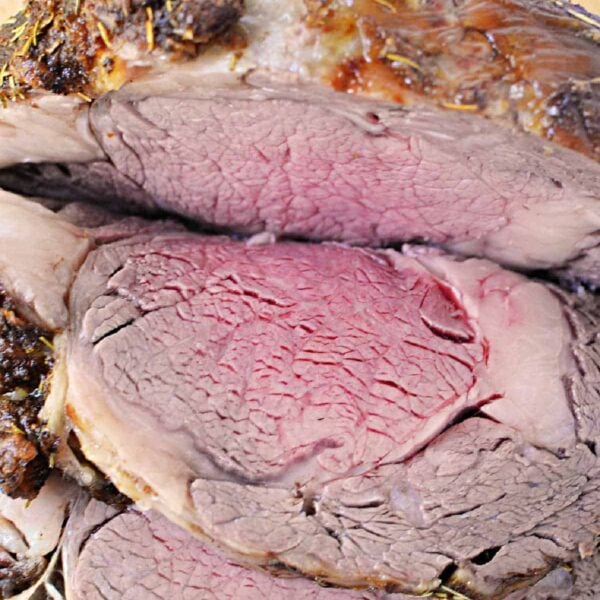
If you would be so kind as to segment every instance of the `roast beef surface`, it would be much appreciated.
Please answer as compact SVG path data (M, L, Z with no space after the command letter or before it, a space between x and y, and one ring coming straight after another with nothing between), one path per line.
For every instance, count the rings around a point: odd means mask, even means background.
M426 241L463 254L483 256L522 269L568 268L569 277L599 284L600 167L595 162L559 147L546 148L539 138L521 135L475 116L414 108L407 112L390 105L310 88L291 88L281 85L274 91L268 79L242 84L233 78L210 83L192 73L174 71L153 83L139 84L98 102L91 111L92 127L113 164L69 165L65 170L50 166L25 166L0 174L0 183L10 189L45 195L92 198L131 210L172 212L213 227L241 233L268 231L281 236L319 240L336 240L365 245L385 245L411 240Z
M147 72L168 69L173 62L194 59L200 68L220 57L217 69L242 73L267 65L287 74L294 74L342 92L377 97L407 105L425 102L456 111L478 113L513 124L598 158L600 149L597 123L599 94L598 20L580 8L548 0L509 0L412 2L408 0L390 0L384 3L367 0L286 0L278 3L271 0L156 0L150 4L136 0L124 5L116 0L54 0L48 3L24 2L24 10L0 29L0 60L10 74L0 86L3 104L28 102L27 95L42 89L61 94L81 92L93 99Z
M304 574L343 586L377 586L417 593L438 587L441 575L476 597L498 596L536 579L561 561L572 561L581 545L589 545L598 531L598 391L597 303L561 295L483 261L458 262L435 254L412 257L333 245L281 244L263 246L187 234L149 235L106 245L89 255L71 292L66 408L87 457L107 473L123 493L253 562L267 564L275 560Z
M47 90L56 94L85 93L93 97L109 89L117 88L130 78L137 68L142 67L142 56L158 49L162 55L191 57L197 54L199 46L210 41L237 21L242 10L243 0L173 0L166 5L164 0L148 3L141 0L133 0L124 4L116 0L51 0L46 3L31 1L23 2L23 10L0 25L0 61L12 75L11 83L3 80L0 84L0 99L5 103L23 101L30 90Z
M269 243L268 235L242 241L189 234L170 224L114 217L81 205L70 205L57 214L11 196L4 196L2 225L9 234L26 223L44 242L42 259L54 267L69 259L51 295L41 304L32 285L39 248L11 245L5 237L3 255L18 302L39 317L64 306L65 331L57 335L54 400L66 412L81 442L81 451L142 507L153 507L194 534L222 546L240 561L260 567L287 569L340 587L422 593L445 584L474 598L498 598L529 585L560 565L594 553L600 519L598 365L599 304L591 294L570 294L528 280L483 260L456 260L437 252L407 247L405 255L330 244ZM6 571L8 585L24 584L13 567ZM45 565L36 558L36 570L20 570L33 580Z
M115 35L108 50L145 69L107 87L118 88L124 80L136 80L88 107L69 99L57 103L42 94L11 104L1 117L1 127L15 141L0 152L0 165L37 162L69 164L18 167L0 175L0 185L22 192L96 200L130 211L168 211L219 229L246 234L265 230L280 236L371 245L424 241L462 254L484 256L513 267L525 269L561 269L568 278L599 284L600 167L594 159L559 147L553 141L582 149L594 158L597 150L599 52L591 17L579 20L556 3L507 1L414 3L406 1L323 2L248 0L237 30L190 62L161 61L158 53L144 61ZM136 3L130 19L157 19L154 36L190 9L191 3L175 2L171 16L161 2L144 12ZM107 30L121 8L89 1L81 3L83 25L97 15ZM206 2L197 9L231 12L229 24L240 15L241 2ZM208 25L190 11L190 27ZM101 87L114 76L98 77L94 71L90 76ZM555 140L515 132L520 126ZM127 68L115 64L116 79ZM102 28L93 41L102 43ZM54 21L45 35L54 35Z

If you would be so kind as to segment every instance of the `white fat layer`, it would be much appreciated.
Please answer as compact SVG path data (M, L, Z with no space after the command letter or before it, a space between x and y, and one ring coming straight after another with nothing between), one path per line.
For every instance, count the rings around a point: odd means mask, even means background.
M132 415L127 414L126 407L116 416L111 409L110 392L102 384L99 378L90 378L89 356L81 357L77 351L68 349L66 361L68 368L68 387L65 400L66 413L73 418L69 425L77 435L84 455L104 472L121 492L133 499L142 509L157 508L164 511L170 507L175 514L185 514L190 506L187 490L188 481L193 479L193 472L186 463L186 457L193 453L190 443L183 439L177 439L176 433L170 436L162 435L160 423L141 423Z
M56 548L60 537L68 505L76 492L74 486L67 484L57 475L52 475L41 490L36 498L31 501L10 498L4 495L0 495L0 523L5 524L0 535L0 544L10 551L12 545L20 559L46 556Z
M104 154L89 129L88 104L76 96L62 96L41 92L24 101L9 103L5 109L0 110L0 168L23 162L85 162L103 158Z
M53 330L61 329L67 324L67 312L65 298L75 274L91 247L92 241L82 230L64 221L54 213L38 204L0 190L0 283L13 297L27 317L44 327Z
M4 517L0 516L0 547L13 554L19 556L23 556L27 553L28 547L20 532L12 522Z
M441 276L458 291L467 310L477 321L489 343L489 358L487 367L480 377L482 385L487 385L491 393L502 395L481 408L483 412L518 431L532 444L554 450L571 447L576 443L575 424L565 389L564 378L574 374L576 370L571 348L572 335L558 299L548 289L517 274L502 270L492 263L484 260L451 261L435 256L424 256L419 259L433 272Z
M581 192L567 201L550 201L531 206L513 208L508 224L499 230L477 240L472 240L448 245L453 251L468 255L484 255L498 262L524 268L547 269L576 257L584 251L599 244L598 233L600 229L600 199Z
M77 458L68 443L70 429L65 412L65 403L67 384L67 371L65 361L65 355L67 344L67 333L60 333L53 338L55 364L52 370L50 382L50 391L46 398L39 417L46 425L46 429L60 441L58 447L53 455L54 466L69 478L84 488L91 488L100 476L91 466L81 463Z

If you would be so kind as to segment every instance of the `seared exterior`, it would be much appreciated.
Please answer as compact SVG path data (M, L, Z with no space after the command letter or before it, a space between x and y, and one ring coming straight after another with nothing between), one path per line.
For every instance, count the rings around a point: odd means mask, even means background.
M17 15L0 29L0 76L2 87L1 101L23 98L25 93L32 89L41 89L60 94L77 93L92 97L108 90L118 88L126 81L148 68L142 60L144 55L153 53L156 58L165 54L170 58L195 57L200 47L225 30L239 18L244 0L159 0L147 2L142 0L50 0L46 2L29 1L25 11Z
M450 110L481 114L502 120L599 159L600 155L599 105L600 101L600 22L588 12L559 0L483 0L287 0L279 4L264 0L67 0L51 0L45 3L30 1L26 10L0 28L0 76L3 102L22 99L29 90L47 90L61 94L77 92L91 99L152 71L166 68L164 62L198 59L199 69L207 59L199 53L214 40L223 53L231 53L230 70L238 72L235 65L246 56L246 49L267 55L265 62L284 64L292 80L299 73L333 89L408 105L432 103ZM287 48L271 48L263 37L265 26L288 40Z
M48 455L53 445L53 438L44 428L37 417L43 404L46 388L46 380L53 363L51 344L52 334L29 323L17 314L15 305L0 287L0 488L4 493L18 497L32 498L41 487L49 472Z
M341 0L307 0L309 11L308 24L320 31L321 43L337 59L326 75L334 89L378 96L404 104L416 104L426 98L450 109L477 113L504 119L561 144L600 158L600 21L562 2L518 0L355 0L351 3Z

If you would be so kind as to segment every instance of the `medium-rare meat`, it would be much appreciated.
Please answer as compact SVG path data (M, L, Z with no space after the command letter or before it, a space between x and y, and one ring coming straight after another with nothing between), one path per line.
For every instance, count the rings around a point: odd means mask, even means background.
M55 302L60 307L69 296L65 330L54 337L55 365L43 415L63 444L55 462L71 470L73 455L82 453L140 505L155 508L199 537L218 543L253 566L288 568L336 585L422 593L446 583L479 598L499 596L539 579L548 570L593 547L599 521L598 303L594 296L567 294L478 260L461 261L430 251L409 248L406 253L358 249L334 244L267 243L265 236L239 241L187 233L173 225L131 218L121 222L83 206L68 206L57 214L10 196L10 205L37 217L37 235L49 241L58 230L66 240L85 240L86 246ZM23 302L31 269L22 269L14 292L22 306L37 306L35 295ZM49 245L45 264L56 265L72 249L70 243ZM3 226L15 229L23 213L13 209ZM83 485L92 482L87 462L76 476ZM67 453L70 429L81 445ZM30 254L16 256L31 267Z
M459 261L428 253L411 256L328 245L283 243L263 245L178 233L124 239L91 252L71 288L71 322L66 334L66 409L85 454L129 497L239 554L243 560L266 564L276 561L312 577L343 586L378 586L400 591L425 592L447 579L476 596L494 596L538 578L558 561L570 560L600 532L598 365L598 302L562 294L481 260Z
M264 235L244 242L188 233L173 225L131 218L121 222L82 206L68 206L57 214L10 195L4 226L15 231L24 214L37 219L37 235L47 241L46 265L55 266L75 247L81 254L53 301L65 309L66 328L54 337L56 364L44 410L50 410L49 426L63 425L63 437L72 427L84 454L141 506L153 507L202 538L214 541L253 566L286 568L343 587L376 588L421 593L447 583L476 597L499 597L544 575L546 571L593 547L600 520L598 328L598 302L594 296L567 294L479 260L462 261L414 247L403 254L328 244L268 243ZM35 257L25 248L14 294L22 306L39 307L35 295L23 301ZM59 248L56 231L66 240Z
M548 156L540 139L515 133L474 116L419 109L404 112L391 105L320 91L263 90L248 79L243 83L233 77L202 86L205 75L173 71L154 83L137 83L97 103L92 110L92 125L116 168L96 162L64 168L25 165L0 177L3 186L36 194L48 194L49 189L76 199L82 188L87 198L105 197L108 177L113 205L159 208L219 227L250 233L266 230L280 235L374 245L419 239L465 254L482 255L519 268L540 269L568 266L573 276L599 283L600 165L556 146ZM368 121L376 112L378 123Z
M421 239L464 254L485 256L526 270L567 267L568 276L599 284L600 167L594 160L538 137L514 132L513 120L563 141L582 138L570 122L582 124L592 156L597 143L599 54L593 27L578 21L553 4L535 3L504 2L438 2L426 5L406 2L326 2L248 0L236 31L245 31L246 48L218 41L189 63L148 60L145 76L93 104L89 119L98 143L93 156L63 156L58 144L54 158L39 156L25 144L24 157L69 164L23 166L3 172L0 184L15 191L108 200L123 207L167 210L219 228L251 233L264 230L285 236L376 245ZM340 66L358 60L354 75L340 83ZM8 107L6 119L29 103L26 99ZM378 55L379 38L391 40L384 54ZM332 42L344 30L337 52L331 52ZM533 39L538 40L535 53L529 51ZM13 151L7 162L18 162ZM558 134L566 125L569 136Z

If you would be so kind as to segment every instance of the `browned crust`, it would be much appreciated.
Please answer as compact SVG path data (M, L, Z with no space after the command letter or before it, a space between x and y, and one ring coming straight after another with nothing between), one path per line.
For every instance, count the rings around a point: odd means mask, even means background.
M325 79L338 91L375 94L390 100L409 105L427 100L451 110L467 111L501 119L595 158L600 159L600 19L560 0L356 0L351 6L342 0L305 0L308 10L308 26L318 30L322 41L334 53L351 39L360 42L349 46L353 50L343 55Z
M94 464L87 460L81 448L80 441L75 432L71 431L67 441L68 445L78 462L94 472L95 476L90 485L86 488L91 497L104 503L119 508L124 508L130 505L132 502L128 497L118 491L116 487ZM71 405L67 405L66 410L67 414L71 419L74 424L79 423L77 415ZM146 493L152 493L151 489Z
M117 88L135 74L119 54L125 44L130 44L141 53L151 54L166 53L172 58L187 58L196 56L201 47L226 30L240 18L244 0L44 0L29 0L25 10L0 28L0 71L2 102L22 98L29 89L42 89L61 94L76 93L92 98L106 91Z
M33 498L37 493L49 474L48 454L52 451L55 442L38 418L45 397L47 378L53 366L52 335L29 323L19 315L9 296L0 287L0 491L15 497Z
M39 579L46 568L47 562L45 558L41 557L21 560L17 560L14 556L0 550L0 598L9 598L20 592L24 591Z

